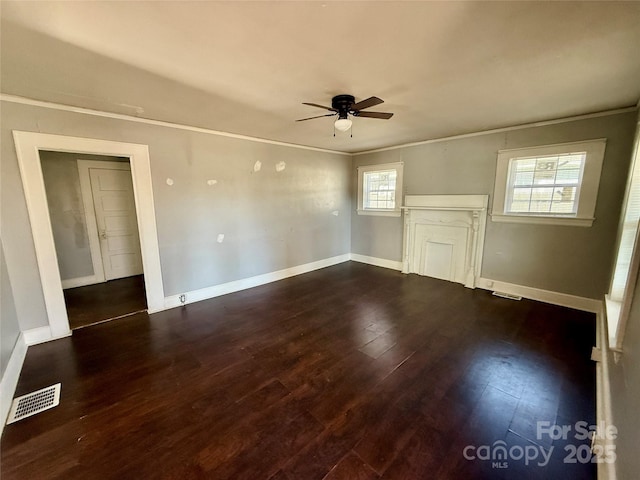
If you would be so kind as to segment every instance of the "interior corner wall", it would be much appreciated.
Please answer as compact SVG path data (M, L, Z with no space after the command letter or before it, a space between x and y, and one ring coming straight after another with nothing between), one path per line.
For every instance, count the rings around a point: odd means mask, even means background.
M3 201L1 222L8 270L16 301L16 309L22 330L40 327L48 324L27 209L12 134L13 130L29 131L149 145L153 190L163 283L165 296L175 295L350 253L350 201L351 161L349 156L229 137L181 129L3 101L1 110L2 176Z
M493 196L498 150L606 138L607 143L599 189L594 223L592 227L559 226L488 222L486 232L481 274L483 278L588 298L600 299L608 291L619 219L631 154L637 112L629 112L549 125L433 142L373 153L353 156L352 201L356 204L357 166L403 161L404 165L404 194L487 194ZM402 251L403 219L394 217L360 216L354 213L352 217L352 253L401 262Z
M4 252L4 248L0 238L0 379L4 376L5 371L17 340L20 334L20 329L16 312L11 284L7 271Z

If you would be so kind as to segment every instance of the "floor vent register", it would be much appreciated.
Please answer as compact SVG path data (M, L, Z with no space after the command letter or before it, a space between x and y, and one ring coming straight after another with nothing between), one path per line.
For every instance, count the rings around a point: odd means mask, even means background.
M13 423L59 405L61 387L61 383L18 397L14 399L8 416L7 424Z

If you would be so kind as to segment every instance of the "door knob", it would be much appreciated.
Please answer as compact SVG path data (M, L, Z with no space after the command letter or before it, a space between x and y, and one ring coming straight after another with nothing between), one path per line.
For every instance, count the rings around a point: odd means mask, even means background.
M106 230L101 230L100 235L101 238L106 240L107 239L107 235Z

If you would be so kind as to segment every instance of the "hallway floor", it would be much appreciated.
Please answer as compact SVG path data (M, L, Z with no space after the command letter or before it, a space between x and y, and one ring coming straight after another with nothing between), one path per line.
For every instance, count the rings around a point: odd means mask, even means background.
M87 286L64 290L64 294L70 326L72 330L143 310L147 309L144 281L143 275L138 275Z

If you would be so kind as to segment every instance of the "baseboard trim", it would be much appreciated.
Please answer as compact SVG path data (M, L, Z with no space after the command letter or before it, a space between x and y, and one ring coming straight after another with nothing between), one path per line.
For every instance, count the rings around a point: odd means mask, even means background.
M63 290L64 289L76 288L78 287L95 284L100 282L95 275L89 275L91 276L79 277L63 280L61 281Z
M184 293L185 297L185 303L180 302L181 294L165 297L164 308L155 310L149 310L150 314L156 313L160 311L228 294L262 285L317 270L349 261L351 256L349 253L341 255L273 272L226 283Z
M602 308L596 315L597 328L596 329L596 347L601 350L601 361L596 362L596 419L597 425L614 425L613 421L609 367L610 355L610 350L608 344L608 330L606 312L605 308ZM617 473L615 463L597 463L597 476L598 480L617 480ZM603 446L610 445L615 452L615 439L596 439L596 443Z
M24 334L21 332L17 339L10 357L0 383L0 416L2 420L0 423L0 435L1 435L8 416L9 412L15 393L20 374L26 355L28 346L25 341Z
M530 287L484 278L480 278L476 287L487 290L494 291L498 291L523 297L529 299L589 312L594 313L599 313L602 308L602 301L594 299L556 292Z
M351 253L350 259L357 262L390 269L401 271L402 269L402 262L396 261L375 257L368 256L359 254Z
M54 336L50 327L48 326L44 326L23 331L24 341L27 346L31 346L70 336L72 332L70 330L63 335L58 336Z

